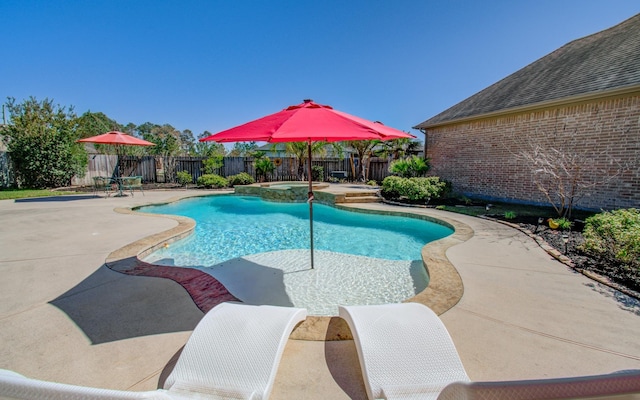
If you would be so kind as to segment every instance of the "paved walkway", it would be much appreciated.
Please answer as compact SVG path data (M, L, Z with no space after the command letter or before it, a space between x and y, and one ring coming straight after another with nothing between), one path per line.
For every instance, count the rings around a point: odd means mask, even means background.
M122 275L103 266L110 253L128 244L176 226L175 220L113 212L114 208L135 206L203 192L187 191L147 191L144 196L105 199L82 195L0 202L0 366L39 379L116 389L147 390L156 388L164 380L180 350L202 315L182 286L167 279ZM455 342L468 373L473 380L495 380L552 377L593 374L640 367L640 303L620 293L592 281L551 258L530 239L514 229L490 221L433 210L415 210L454 219L470 226L476 234L469 240L448 249L447 255L462 277L465 292L459 303L441 316ZM289 340L277 377L272 399L365 399L353 341L334 342ZM358 207L407 210L405 208L369 203Z

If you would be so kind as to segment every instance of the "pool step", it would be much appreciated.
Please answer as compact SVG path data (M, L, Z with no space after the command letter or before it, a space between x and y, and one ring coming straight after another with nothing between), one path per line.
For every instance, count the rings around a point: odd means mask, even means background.
M343 203L376 203L381 201L379 197L377 196L375 190L370 192L349 192L345 193L345 197Z

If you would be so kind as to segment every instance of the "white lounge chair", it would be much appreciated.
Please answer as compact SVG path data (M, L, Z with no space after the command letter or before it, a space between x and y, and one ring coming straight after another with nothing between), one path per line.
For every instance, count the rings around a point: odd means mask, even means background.
M556 400L567 399L612 400L640 400L640 371L625 371L604 375L537 380L494 382L451 383L439 395L438 400L537 400L552 399Z
M290 334L297 324L306 318L306 310L297 308L269 306L258 306L229 303L223 303L210 310L198 324L184 348L175 367L167 379L163 390L143 392L133 392L91 388L29 379L11 371L0 370L0 398L26 399L185 399L189 398L208 399L248 399L261 400L269 397L281 357Z
M365 306L339 306L340 316L346 320L353 334L369 399L498 400L586 399L640 400L640 370L624 371L606 375L538 380L494 382L470 382L449 334L439 317L427 307L416 303Z
M452 382L469 380L450 336L444 325L433 311L427 307L416 303L393 304L360 306L339 306L339 314L349 325L356 345L367 393L369 399L435 399L443 388Z

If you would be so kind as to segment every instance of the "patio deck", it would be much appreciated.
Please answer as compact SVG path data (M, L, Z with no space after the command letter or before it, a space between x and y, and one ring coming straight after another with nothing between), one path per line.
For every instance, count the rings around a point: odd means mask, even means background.
M102 199L83 194L58 198L0 201L0 320L0 366L34 378L114 389L151 390L163 382L182 346L203 314L180 285L167 279L127 276L108 269L104 262L114 250L178 225L173 219L114 212L114 208L136 206L204 192L155 190L131 197ZM455 219L471 227L476 234L467 241L449 248L445 254L461 275L465 291L459 303L441 316L457 347L471 380L527 379L607 373L621 369L640 369L640 302L574 272L545 253L535 242L516 230L494 222L430 209L409 209L381 204L356 204L361 208L410 211ZM272 395L272 399L365 399L365 394L353 341L288 341Z

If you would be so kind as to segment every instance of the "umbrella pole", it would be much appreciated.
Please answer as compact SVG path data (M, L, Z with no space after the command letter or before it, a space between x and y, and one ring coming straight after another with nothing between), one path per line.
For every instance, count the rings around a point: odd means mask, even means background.
M312 152L311 142L309 139L308 144L308 179L309 183L308 190L309 215L310 225L310 255L311 269L315 268L314 267L314 251L313 228L313 200L314 200L312 184L312 164L311 160Z
M121 158L121 154L123 154L123 146L121 145L117 145L115 146L116 150L117 160L116 177L120 178L122 177Z

